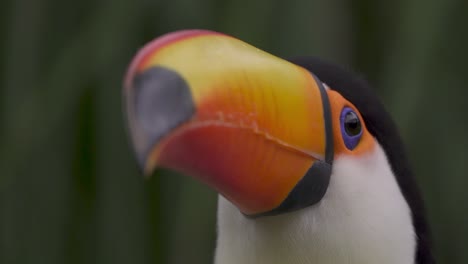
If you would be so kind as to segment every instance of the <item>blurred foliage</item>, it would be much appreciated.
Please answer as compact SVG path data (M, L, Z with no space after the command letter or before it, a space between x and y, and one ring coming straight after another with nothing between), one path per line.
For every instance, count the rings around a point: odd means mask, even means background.
M439 263L468 263L468 215L467 170L468 124L465 120L467 91L468 4L466 0L357 1L334 0L247 1L243 0L180 0L174 1L142 0L63 1L55 0L3 0L0 6L0 263L211 263L214 249L216 194L190 179L162 171L145 181L138 172L128 141L122 118L121 101L121 82L128 63L138 48L153 38L167 32L184 28L205 28L225 32L279 56L307 54L319 56L349 67L361 73L371 81L401 128L427 204L429 219L432 225Z

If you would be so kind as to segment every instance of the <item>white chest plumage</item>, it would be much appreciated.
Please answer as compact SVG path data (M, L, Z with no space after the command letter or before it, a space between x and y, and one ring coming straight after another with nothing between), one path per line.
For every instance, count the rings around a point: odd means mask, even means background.
M220 196L218 207L218 237L215 260L215 264L309 264L313 263L322 264L414 264L416 240L409 207L403 197L381 147L377 144L374 151L366 156L354 157L343 156L335 158L329 189L321 202L317 205L294 212L272 217L249 219L240 213L237 208Z

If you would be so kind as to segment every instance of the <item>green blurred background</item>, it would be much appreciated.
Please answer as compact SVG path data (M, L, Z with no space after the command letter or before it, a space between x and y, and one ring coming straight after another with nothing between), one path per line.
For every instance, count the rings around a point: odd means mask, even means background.
M216 194L190 179L163 170L149 180L144 180L137 169L123 124L121 105L122 78L128 63L138 48L151 39L169 31L186 28L204 28L225 32L279 56L316 55L350 67L366 76L374 86L400 127L426 201L439 263L468 263L468 214L467 171L468 123L466 119L468 40L468 0L414 0L410 1L336 0L245 1L235 0L181 0L177 1L143 0L64 1L58 0L2 0L0 7L0 263L101 263L212 263L215 233Z

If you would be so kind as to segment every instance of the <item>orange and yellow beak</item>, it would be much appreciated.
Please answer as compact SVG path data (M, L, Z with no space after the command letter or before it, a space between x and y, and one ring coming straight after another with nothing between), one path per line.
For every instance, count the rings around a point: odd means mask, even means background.
M321 82L309 71L260 50L232 37L214 32L199 30L188 30L173 33L163 36L146 45L137 55L131 64L125 80L124 97L129 128L138 160L146 174L151 174L156 166L166 167L194 177L212 187L238 207L243 213L250 216L275 214L298 209L317 202L322 198L328 186L333 152L329 101ZM305 200L299 198L305 194L309 197Z

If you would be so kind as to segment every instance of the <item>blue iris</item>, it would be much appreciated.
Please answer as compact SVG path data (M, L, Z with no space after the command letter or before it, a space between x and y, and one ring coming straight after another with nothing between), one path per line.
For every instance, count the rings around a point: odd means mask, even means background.
M358 144L362 135L362 126L359 117L352 108L344 107L341 113L340 118L341 133L343 138L344 143L349 150L353 150Z

